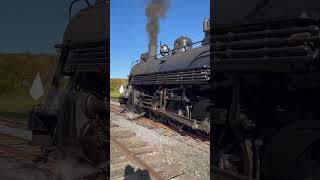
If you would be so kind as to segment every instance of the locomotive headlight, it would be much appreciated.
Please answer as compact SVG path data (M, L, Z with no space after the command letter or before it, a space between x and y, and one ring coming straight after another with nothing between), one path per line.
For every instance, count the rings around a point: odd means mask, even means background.
M170 51L169 47L165 44L163 44L162 46L161 44L160 53L162 56L166 56L169 55L169 51Z

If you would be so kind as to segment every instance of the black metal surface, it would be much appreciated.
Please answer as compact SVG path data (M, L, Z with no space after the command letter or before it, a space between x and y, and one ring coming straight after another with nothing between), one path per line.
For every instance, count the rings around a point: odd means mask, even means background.
M164 116L170 118L174 121L174 120L179 122L183 124L193 128L194 129L198 129L203 131L207 133L210 133L210 124L207 124L203 122L199 121L198 121L195 119L188 118L175 113L170 112L165 110L156 110L151 108L147 106L143 106L143 107L151 110L152 111L160 113Z
M108 126L109 121L108 116L108 106L106 104L109 98L108 78L109 66L109 10L110 6L109 1L105 1L98 0L92 7L89 3L89 8L84 9L72 16L65 31L62 43L55 47L60 49L60 56L52 84L53 88L61 90L61 97L55 105L56 118L51 118L47 115L39 117L48 127L48 141L42 143L58 146L63 152L69 156L88 160L94 163L100 163L109 159L108 144L106 140L108 137L104 127ZM55 102L53 98L47 98L45 104L51 104ZM46 105L44 109L46 113L50 108ZM72 4L79 1L73 1L70 7L72 9ZM34 117L31 121L37 123ZM85 0L88 4L89 1Z
M98 42L102 40L109 40L110 21L109 16L110 10L109 1L105 1L104 3L98 3L91 7L81 11L74 15L70 20L64 34L63 41L63 45L74 43Z
M195 69L210 68L210 50L209 46L202 46L202 47L191 49L185 52L176 53L171 56L165 56L162 58L157 60L153 60L145 62L141 62L135 65L132 69L130 73L130 76L144 75L148 76L152 74L159 73L175 72L191 70Z
M252 24L264 22L269 21L276 21L286 19L304 18L307 17L314 19L318 19L320 16L320 2L312 0L251 0L241 1L241 3L236 0L215 0L212 7L213 15L212 19L213 21L213 28L216 28L224 26L233 26L243 24Z
M68 66L70 66L73 71L90 72L108 72L107 68L109 64L107 60L109 56L109 48L107 45L106 41L101 42L92 44L86 44L82 46L75 47L71 49L71 55L70 60Z
M73 5L78 2L80 1L84 1L87 5L89 9L90 6L91 8L92 6L88 0L73 0L70 5L69 8L69 19L71 19L71 14Z
M192 49L192 44L193 44L191 39L186 36L183 36L179 37L179 38L175 40L174 45L174 50L172 51L177 52L183 52L187 50Z
M235 33L231 31L226 34L224 33L220 34L218 31L218 33L214 32L212 37L212 41L223 41L230 40L228 41L237 40L245 40L251 38L264 38L267 36L278 37L282 37L280 36L296 33L303 33L308 32L314 34L320 33L319 32L319 26L309 25L305 27L283 28L285 29L274 29L272 30L268 28L267 29L263 29L251 32L245 32L247 31L241 32L242 31Z
M257 39L253 40L246 40L231 42L221 42L223 43L218 42L212 45L213 50L219 49L230 48L252 48L270 46L275 46L279 45L279 46L283 45L284 46L300 44L306 42L319 42L320 38L319 36L312 36L308 37L294 37L290 38L290 37L280 39L280 38Z
M319 54L320 48L319 13L320 3L313 1L288 1L284 0L274 1L267 1L251 0L240 3L232 0L215 1L220 7L214 5L219 16L214 17L213 22L214 29L211 34L211 45L213 55L211 61L211 75L214 75L211 97L214 106L227 111L227 116L220 118L216 118L216 112L212 111L215 131L211 134L213 138L214 158L214 165L228 171L259 179L306 179L314 177L319 167L318 154L312 157L309 152L319 148L311 145L315 140L319 141L319 132L314 122L312 131L308 131L305 126L309 119L318 124L320 115L316 108L320 98L318 94L320 86L319 81ZM248 153L243 153L237 149L243 140L250 140L250 146L246 147ZM285 130L296 123L300 123L290 131ZM234 3L237 3L237 8L230 10ZM243 126L250 121L250 129ZM220 172L216 170L217 180ZM225 175L219 178L229 179ZM231 175L230 179L238 179ZM308 159L303 154L308 154Z
M319 57L319 50L318 45L320 41L320 32L318 24L314 21L310 20L301 20L293 21L289 20L287 21L267 23L256 25L246 25L229 28L221 28L212 33L212 40L211 49L212 47L214 57L212 63L214 66L216 72L302 72L315 70Z
M158 73L143 75L132 76L131 79L131 83L135 84L136 85L151 85L172 84L199 84L208 83L208 82L210 78L210 70L208 69L194 69L196 70L182 71L178 71L180 72L174 71L175 72Z
M214 180L255 180L252 178L250 178L240 174L238 174L234 172L223 169L217 168L218 167L213 167L213 171L212 174L213 174L212 176Z

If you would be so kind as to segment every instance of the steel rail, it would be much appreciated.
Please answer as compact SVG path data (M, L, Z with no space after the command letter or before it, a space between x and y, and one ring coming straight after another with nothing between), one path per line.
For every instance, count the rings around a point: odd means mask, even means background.
M178 131L174 128L170 126L164 124L160 122L158 122L154 120L143 117L139 119L140 121L140 122L151 125L162 128L167 130L176 132L184 136L187 136L192 138L196 140L199 140L203 142L210 142L209 139L210 138L202 137L201 137L192 133L184 131ZM118 111L122 111L118 109L120 108L119 105L116 105L111 103L110 106L110 111L114 112L120 115L124 116L126 116Z
M0 132L0 136L5 136L5 137L13 139L22 141L28 144L31 143L31 140L25 138L19 137L4 133ZM2 146L1 142L0 143Z
M140 159L138 157L122 144L116 140L117 139L111 137L111 143L116 146L116 148L122 152L127 158L137 164L138 167L143 170L147 170L147 171L153 179L158 180L164 180L158 172L157 172L143 161Z
M21 126L27 127L27 123L20 122L16 120L12 120L5 117L0 117L0 121L5 122L12 123L10 124L15 124Z

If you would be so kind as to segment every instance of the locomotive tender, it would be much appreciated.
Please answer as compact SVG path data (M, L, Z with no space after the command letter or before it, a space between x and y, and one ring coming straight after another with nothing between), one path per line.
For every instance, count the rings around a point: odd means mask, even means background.
M29 121L29 126L32 131L32 143L43 145L42 150L47 154L58 150L67 156L79 157L95 164L103 163L109 158L108 143L107 145L108 137L105 128L109 124L108 117L109 115L107 102L109 101L109 90L107 85L109 76L109 17L109 1L103 0L96 0L94 5L87 0L81 1L87 4L86 8L72 16L71 15L72 6L80 0L73 0L69 8L70 20L65 31L62 44L56 46L60 51L60 56L53 79L51 88L43 106L37 107L32 110Z

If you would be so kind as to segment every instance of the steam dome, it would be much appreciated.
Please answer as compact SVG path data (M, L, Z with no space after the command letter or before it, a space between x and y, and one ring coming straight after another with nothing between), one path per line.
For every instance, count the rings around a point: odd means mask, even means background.
M182 52L186 51L190 49L192 49L192 40L186 36L183 36L179 37L179 38L175 40L174 45L174 52Z

